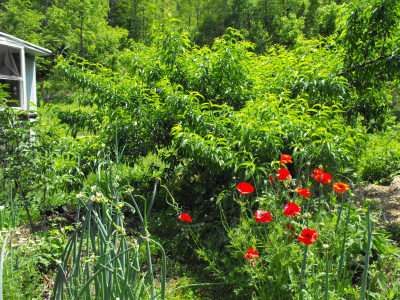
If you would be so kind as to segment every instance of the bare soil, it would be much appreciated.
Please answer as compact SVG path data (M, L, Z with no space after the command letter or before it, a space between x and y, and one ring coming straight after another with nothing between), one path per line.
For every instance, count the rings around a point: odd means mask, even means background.
M363 185L357 185L353 190L355 197L361 201L364 201L368 199L374 200L374 204L381 209L378 213L379 219L378 228L384 229L390 233L391 239L397 242L398 246L400 246L400 176L396 176L390 185L391 186L385 186L373 184Z
M355 186L354 190L355 198L363 200L372 199L376 200L377 205L382 209L382 215L380 219L381 225L386 226L400 226L400 176L396 176L390 185L391 186L385 186L373 184L363 185L359 185Z

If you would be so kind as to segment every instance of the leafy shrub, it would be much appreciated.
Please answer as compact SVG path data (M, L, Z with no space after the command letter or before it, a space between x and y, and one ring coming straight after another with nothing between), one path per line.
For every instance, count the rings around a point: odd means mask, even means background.
M400 127L396 125L386 131L381 132L369 135L369 139L365 151L361 157L359 164L359 172L361 180L374 183L390 184L394 177L395 176L400 174L400 138L399 140Z

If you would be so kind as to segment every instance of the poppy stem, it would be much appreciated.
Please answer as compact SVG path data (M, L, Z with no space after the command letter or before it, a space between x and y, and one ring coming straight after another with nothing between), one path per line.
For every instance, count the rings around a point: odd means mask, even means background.
M339 288L339 285L341 281L342 274L344 261L345 249L345 245L347 233L347 227L349 222L352 200L353 199L350 199L348 213L346 219L344 230L342 245L340 261L339 262L338 276L337 289Z
M321 203L322 195L322 183L320 183L319 186L319 195L318 208L318 212L320 212Z
M344 199L345 201L344 196L342 192L341 197L342 195L342 201L340 209L338 213L337 221L336 224L335 229L335 233L336 233L338 228L341 217L342 212L344 204Z
M308 245L306 245L304 251L302 265L301 269L300 282L300 295L299 299L302 300L303 300L303 291L304 287L305 273L307 258Z
M325 300L328 300L329 298L329 276L330 262L329 257L328 248L326 248L326 265L325 287Z

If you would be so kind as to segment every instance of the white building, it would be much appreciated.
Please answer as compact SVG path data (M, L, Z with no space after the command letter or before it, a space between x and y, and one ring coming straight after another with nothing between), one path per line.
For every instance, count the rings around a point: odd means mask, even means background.
M36 77L35 56L46 56L51 54L51 51L28 42L22 40L10 35L0 32L0 84L8 84L10 87L3 89L10 94L10 99L15 101L7 103L11 106L28 111L34 111L37 104L36 87Z

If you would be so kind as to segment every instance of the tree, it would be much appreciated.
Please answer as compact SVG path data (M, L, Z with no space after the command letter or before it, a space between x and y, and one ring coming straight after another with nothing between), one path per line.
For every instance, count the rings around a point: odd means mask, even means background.
M19 0L10 0L0 5L1 10L0 11L0 26L4 32L18 37L25 40L38 44L42 44L42 37L41 35L43 22L45 18L44 14L34 8L34 6L31 1Z
M364 124L373 128L382 128L388 115L390 100L389 92L384 89L385 82L398 79L400 74L400 22L400 2L396 0L375 0L373 1L354 1L347 4L342 12L338 30L339 36L338 42L343 46L343 72L339 74L346 77L360 95L349 104L350 110L359 112L364 118Z
M107 0L68 0L66 1L56 0L55 4L48 9L47 13L48 21L48 25L45 30L47 36L58 53L62 53L67 50L73 53L77 53L81 56L93 61L98 61L103 62L106 58L108 54L118 50L122 42L127 36L127 31L120 28L114 28L108 25L107 21L109 10L109 5Z

